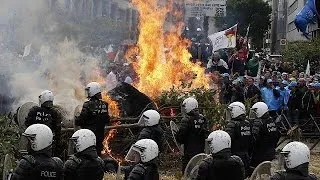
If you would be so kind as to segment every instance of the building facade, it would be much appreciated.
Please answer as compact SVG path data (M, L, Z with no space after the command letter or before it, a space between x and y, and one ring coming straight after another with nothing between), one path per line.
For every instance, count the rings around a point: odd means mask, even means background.
M307 40L304 36L301 35L302 33L298 31L294 23L295 18L296 16L301 10L304 6L305 4L305 0L286 0L288 1L287 8L287 25L286 29L287 33L286 34L286 38L288 42L296 41L300 41Z
M63 9L68 15L83 19L102 18L108 18L112 19L118 23L125 24L128 29L129 33L127 39L135 40L136 38L138 22L138 14L136 10L132 6L128 0L48 0L49 9L53 9L58 8Z
M288 42L297 41L302 41L307 40L304 36L300 35L303 33L297 31L297 30L294 24L294 20L297 13L298 14L302 9L304 7L307 0L286 0L288 1L287 6L287 15L288 13L287 20L287 33L286 37ZM317 23L315 24L309 24L307 31L308 32L309 32L312 37L313 38L320 37L319 24Z
M298 13L302 10L305 5L307 0L264 0L273 8L272 12L271 21L272 22L269 30L266 34L264 40L264 45L265 49L270 50L271 46L274 46L273 54L277 54L281 53L285 46L287 42L302 41L309 40L303 36L301 32L298 31L294 23L295 18ZM307 32L309 32L312 38L320 37L320 32L318 23L316 24L310 24L308 27Z

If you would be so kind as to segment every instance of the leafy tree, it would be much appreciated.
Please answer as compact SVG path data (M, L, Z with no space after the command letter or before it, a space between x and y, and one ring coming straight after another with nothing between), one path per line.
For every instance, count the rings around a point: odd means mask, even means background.
M293 62L297 64L299 66L306 67L308 59L310 61L311 65L311 70L314 70L319 71L320 48L320 39L314 39L311 41L299 41L288 43L283 54L283 57L284 61Z
M252 39L253 44L258 48L261 48L263 43L262 39L269 26L271 21L270 21L272 9L267 2L265 2L262 0L227 0L227 13L226 17L216 18L216 24L218 27L222 27L226 26L230 27L238 22L238 30L239 34L243 36L246 35L247 28L250 23L250 30L249 35Z

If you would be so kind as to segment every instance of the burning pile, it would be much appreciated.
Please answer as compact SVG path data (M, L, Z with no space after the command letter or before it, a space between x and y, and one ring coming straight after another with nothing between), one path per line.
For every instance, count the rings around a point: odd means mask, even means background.
M158 97L164 90L168 90L174 86L179 86L182 82L187 83L193 82L190 88L195 88L202 87L209 88L209 79L205 75L204 68L201 67L199 63L195 64L190 61L191 55L187 49L190 44L189 40L181 38L181 30L183 26L183 23L177 23L166 33L165 27L167 14L173 10L172 2L170 1L165 5L159 5L157 0L132 0L133 5L136 7L139 13L139 37L137 45L134 49L130 49L127 53L126 56L128 60L133 62L134 68L139 77L139 81L135 84L138 89L152 98ZM137 59L131 58L138 54Z
M163 91L168 90L174 86L179 86L183 83L191 83L190 89L202 87L209 88L209 78L205 75L204 68L201 67L199 62L195 64L190 61L192 55L188 52L188 48L191 44L190 41L181 37L181 30L183 26L183 23L177 23L169 29L171 31L166 31L164 27L167 24L166 19L169 12L173 12L173 4L171 0L165 5L160 5L157 0L132 0L132 4L136 7L139 13L139 39L136 47L132 48L127 51L126 58L133 63L135 72L139 75L139 80L135 84L136 88L150 97L154 99L158 97ZM104 141L104 153L106 153L113 157L109 143L112 138L117 134L117 130L114 129L109 131ZM119 117L120 112L119 111L116 102L112 101L110 97L104 94L103 99L109 103L109 107L113 117ZM172 15L181 15L181 13L175 13ZM118 125L121 123L119 122L112 125ZM119 161L121 159L113 158Z

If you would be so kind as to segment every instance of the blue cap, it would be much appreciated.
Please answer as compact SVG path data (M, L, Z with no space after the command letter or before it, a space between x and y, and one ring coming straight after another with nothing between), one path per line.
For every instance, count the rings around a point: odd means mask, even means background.
M222 74L223 77L227 77L231 76L227 73Z
M267 82L268 83L272 83L274 81L272 79L268 79Z
M318 82L314 83L310 83L314 85L312 86L315 87L319 88L320 87L320 83Z
M286 85L290 84L285 80L284 79L281 83L285 85Z
M289 85L289 87L296 87L297 86L297 82L296 81L292 81Z

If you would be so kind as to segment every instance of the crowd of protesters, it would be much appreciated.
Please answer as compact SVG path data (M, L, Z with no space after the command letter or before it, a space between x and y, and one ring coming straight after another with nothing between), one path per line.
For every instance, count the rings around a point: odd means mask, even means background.
M218 82L220 91L220 102L227 104L234 102L238 102L249 103L250 106L257 102L263 101L268 105L270 113L274 117L282 113L284 113L293 124L302 123L312 115L314 117L319 117L320 103L320 74L315 72L307 73L291 69L295 68L293 63L285 63L272 59L268 59L262 54L255 53L248 61L241 61L237 59L237 55L233 54L230 58L224 59L217 51L208 61L207 68L207 72L221 77Z

